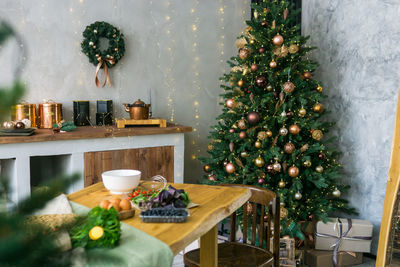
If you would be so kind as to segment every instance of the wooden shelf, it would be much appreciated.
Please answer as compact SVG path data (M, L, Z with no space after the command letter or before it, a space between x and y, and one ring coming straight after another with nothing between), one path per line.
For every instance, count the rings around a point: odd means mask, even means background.
M90 139L97 138L107 138L131 136L150 135L180 133L191 132L192 128L188 126L169 124L165 128L155 127L145 127L125 128L119 129L115 126L84 126L78 127L75 131L63 133L55 133L50 129L37 129L33 135L29 136L14 136L0 137L0 144L26 143L33 142L58 141L65 140Z

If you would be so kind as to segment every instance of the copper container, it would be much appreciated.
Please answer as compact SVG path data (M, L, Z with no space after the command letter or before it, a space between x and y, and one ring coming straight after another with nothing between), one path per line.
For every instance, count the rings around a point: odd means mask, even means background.
M37 119L36 108L36 104L31 104L25 103L27 104L18 104L14 106L12 106L11 115L11 120L14 121L21 121L24 119L29 119L31 122L31 126L33 127L37 127Z
M43 104L39 104L39 117L40 123L39 127L42 128L53 128L53 124L55 123L59 123L63 119L62 112L62 104L60 103L41 103Z
M149 112L150 104L146 104L142 101L139 98L137 101L132 104L123 104L125 107L125 111L129 113L130 115L130 119L139 120L148 119L149 117Z

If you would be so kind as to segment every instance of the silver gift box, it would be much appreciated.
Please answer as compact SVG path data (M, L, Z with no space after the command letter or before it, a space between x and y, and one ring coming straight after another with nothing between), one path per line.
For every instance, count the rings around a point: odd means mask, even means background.
M334 250L336 244L338 244L338 251L342 251L363 252L369 253L370 251L373 228L373 226L371 222L364 220L355 219L351 219L352 226L349 232L348 219L344 218L329 218L329 220L326 224L322 221L318 221L316 225L315 249L320 250ZM340 238L340 225L339 220L341 221L342 235L344 235L348 230L348 232L345 237Z

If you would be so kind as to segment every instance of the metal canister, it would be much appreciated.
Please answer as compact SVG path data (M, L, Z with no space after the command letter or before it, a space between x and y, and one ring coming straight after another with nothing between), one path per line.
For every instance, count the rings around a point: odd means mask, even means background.
M33 127L37 127L37 121L36 104L31 104L25 103L23 104L18 104L14 106L12 106L11 111L11 120L14 121L21 121L24 119L29 119L31 122L31 126Z
M40 123L39 127L42 128L53 128L53 124L61 122L63 118L62 111L62 104L60 103L55 103L51 102L49 103L43 103L39 104L39 111Z

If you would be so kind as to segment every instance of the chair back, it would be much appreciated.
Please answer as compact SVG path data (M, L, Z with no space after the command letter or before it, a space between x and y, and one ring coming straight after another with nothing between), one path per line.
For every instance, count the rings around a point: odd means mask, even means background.
M246 185L234 184L223 184L222 186L238 187L243 188L248 188L251 192L251 196L248 202L243 207L243 243L247 243L248 238L247 233L248 225L251 226L251 236L250 240L252 245L255 245L255 243L257 232L257 224L259 224L258 238L259 242L258 246L261 248L266 244L266 249L270 250L271 246L270 242L272 235L272 226L271 221L273 221L273 246L274 266L279 267L280 239L280 199L273 191L259 187ZM236 210L230 217L231 224L230 229L230 242L236 242L236 217L237 215ZM261 212L258 217L258 207L260 207ZM268 214L264 212L268 206ZM268 222L266 226L265 225L264 221ZM263 217L266 214L266 220Z

